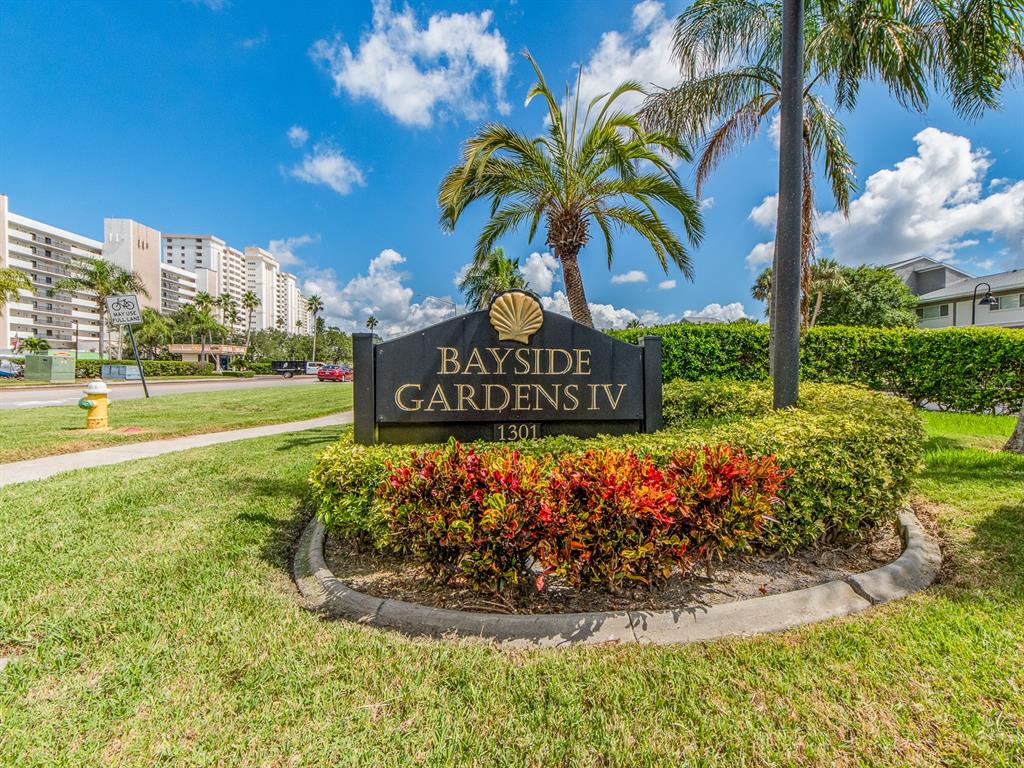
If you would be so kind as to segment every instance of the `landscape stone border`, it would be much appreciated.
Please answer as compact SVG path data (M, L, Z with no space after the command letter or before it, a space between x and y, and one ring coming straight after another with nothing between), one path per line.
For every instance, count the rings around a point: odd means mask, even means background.
M681 644L731 636L767 633L856 613L925 588L935 580L942 562L938 542L926 533L909 507L897 515L904 550L896 560L873 570L796 591L709 606L693 606L671 610L602 612L563 614L495 614L435 608L393 599L371 596L348 587L329 570L324 559L325 527L314 515L303 531L293 562L293 577L309 608L324 615L400 631L406 634L447 638L470 637L489 639L510 647L557 647L575 644L625 643Z

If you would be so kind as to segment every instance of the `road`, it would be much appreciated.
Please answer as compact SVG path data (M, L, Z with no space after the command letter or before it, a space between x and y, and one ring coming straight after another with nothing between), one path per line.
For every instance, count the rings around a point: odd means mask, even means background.
M289 386L318 383L315 376L298 376L288 380L277 376L246 379L227 378L223 380L208 379L191 381L148 381L151 396L157 396L198 392ZM0 387L0 410L76 404L82 396L83 384L74 387L62 386L44 386L28 389ZM137 383L125 384L111 383L113 401L140 398L144 396L142 385ZM331 383L324 383L327 388Z

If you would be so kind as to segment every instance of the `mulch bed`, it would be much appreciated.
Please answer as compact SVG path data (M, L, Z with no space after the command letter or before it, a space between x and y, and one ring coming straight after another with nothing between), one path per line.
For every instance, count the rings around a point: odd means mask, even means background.
M789 556L752 554L732 555L717 563L709 577L701 566L689 574L673 576L664 588L653 590L641 588L614 594L600 590L576 590L557 578L548 576L543 592L527 595L512 593L500 595L475 591L457 579L441 584L427 570L403 558L380 553L342 537L329 534L325 547L326 562L336 577L358 591L381 597L399 599L432 607L498 613L564 613L629 610L656 610L718 604L801 589L872 569L898 558L902 544L893 524L869 530L861 541L842 547L819 547L799 551Z

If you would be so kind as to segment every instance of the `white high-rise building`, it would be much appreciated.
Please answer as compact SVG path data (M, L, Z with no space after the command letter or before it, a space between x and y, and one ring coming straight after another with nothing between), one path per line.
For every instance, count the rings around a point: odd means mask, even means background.
M6 304L0 312L0 349L13 349L22 339L33 337L45 339L53 350L78 350L82 352L99 352L99 317L94 296L86 291L69 291L56 289L61 280L79 274L78 267L82 258L101 258L103 245L99 241L11 212L7 196L0 194L0 267L10 267L23 271L32 285L32 291L22 291L19 298Z
M163 261L168 265L192 272L196 275L196 290L208 293L215 298L229 294L239 306L246 289L245 257L242 252L228 245L220 238L212 235L192 234L164 234L163 239ZM240 331L246 326L243 317L235 326Z
M280 329L294 334L295 327L287 327L287 318L278 314L278 277L280 273L279 263L269 251L255 246L250 246L245 249L245 255L247 279L246 288L254 293L261 302L253 317L253 330Z
M302 332L309 332L307 316L306 300L299 290L296 275L282 271L278 275L277 290L277 317L284 319L284 327L294 334L298 329L297 323L301 322Z

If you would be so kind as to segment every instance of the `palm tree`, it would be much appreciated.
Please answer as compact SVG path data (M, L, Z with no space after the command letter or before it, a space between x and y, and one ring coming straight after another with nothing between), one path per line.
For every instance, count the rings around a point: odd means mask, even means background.
M142 313L142 324L134 332L137 343L153 357L157 356L162 348L172 341L176 324L173 318L162 314L151 308L143 308Z
M372 314L370 314L367 319L365 323L366 327L369 329L371 333L374 333L375 329L379 324L378 319Z
M500 123L485 124L463 147L461 162L450 170L441 184L438 197L442 229L451 233L468 204L484 198L491 200L491 215L476 242L474 260L483 264L497 241L525 223L531 241L543 216L546 228L546 242L561 263L565 288L574 320L593 327L578 261L579 253L590 240L590 224L594 221L604 237L609 267L613 258L613 230L632 229L646 239L666 272L670 259L688 278L692 278L692 261L686 249L658 212L655 204L665 204L679 213L690 242L696 244L704 233L699 204L681 185L672 162L691 157L676 137L665 132L645 130L636 116L615 108L615 102L625 94L645 92L637 82L628 81L592 100L581 115L578 80L572 105L567 92L564 111L546 83L538 64L526 53L538 79L527 95L527 103L539 95L546 102L550 126L546 136L531 138Z
M324 308L324 304L322 298L318 295L314 294L307 298L306 303L307 310L312 316L312 339L313 343L312 350L312 360L316 361L317 324L316 322L318 313L322 312Z
M79 257L76 267L78 274L64 278L55 285L55 290L78 291L90 291L94 296L99 316L99 350L102 359L104 346L104 334L107 318L106 298L122 294L140 294L149 298L149 294L141 277L137 272L127 270L103 259L88 257Z
M248 354L255 310L261 306L261 299L252 291L246 291L242 297L241 304L242 308L247 314L247 325L245 339L245 347Z
M19 298L21 291L32 291L32 285L26 274L19 269L11 267L0 268L0 309L4 308L8 302L15 301Z
M809 296L814 297L814 304L804 328L811 328L815 326L821 309L825 293L830 289L844 286L847 281L840 264L833 259L817 258L812 262L809 272L810 278ZM769 266L757 278L751 290L752 298L766 303L766 317L771 305L772 279L772 270Z
M912 0L906 2L806 0L802 141L803 179L801 251L801 313L804 326L810 321L811 267L815 242L814 165L821 160L837 209L848 215L851 192L856 191L855 164L845 144L845 130L822 93L827 87L839 108L853 108L862 79L881 80L900 103L919 110L927 107L930 84L944 84L957 111L970 117L998 104L999 91L1012 69L1024 63L1021 26L1006 0L982 0L953 4L945 0ZM643 125L670 132L686 142L704 142L696 167L697 196L718 163L755 137L761 127L778 113L782 85L781 68L782 3L777 0L697 0L677 18L673 52L680 66L682 82L649 97L642 111Z
M475 310L488 307L495 297L502 292L515 289L523 289L527 287L527 283L519 268L519 259L512 260L505 257L503 249L495 248L481 261L476 261L471 264L460 281L458 287L466 296L468 309Z
M237 324L238 312L238 306L236 301L231 294L225 293L215 299L215 306L219 308L220 312L220 321L224 324L229 316L234 316Z
M202 311L210 312L217 303L217 299L207 292L205 291L199 291L194 297L192 302L196 308Z
M33 336L20 340L19 348L30 354L34 354L45 351L50 349L50 345L45 339Z

